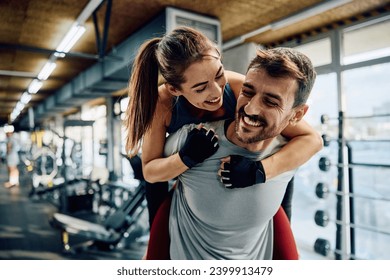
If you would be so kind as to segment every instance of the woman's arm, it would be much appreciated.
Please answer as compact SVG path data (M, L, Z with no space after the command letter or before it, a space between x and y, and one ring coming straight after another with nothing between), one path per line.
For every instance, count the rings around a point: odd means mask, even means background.
M142 157L143 165L143 171L145 179L150 183L161 182L173 179L188 169L202 162L216 152L219 147L218 142L218 138L212 129L207 129L199 125L186 133L182 143L178 152L165 158L163 154L166 137L166 129L167 125L170 121L171 115L169 107L164 107L161 101L157 107L156 113L153 119L151 128L147 132L144 137Z
M264 168L267 180L279 175L284 172L297 168L308 161L312 156L322 149L323 143L321 136L305 121L301 119L295 126L291 125L287 126L282 132L282 135L290 139L288 143L283 148L273 155L261 161Z
M243 83L245 79L245 76L239 73L231 71L225 70L225 74L227 78L229 84L236 98L237 99L241 91Z
M169 124L171 117L171 111L170 107L171 101L170 97L164 100L160 100L156 108L156 112L150 128L143 138L142 153L143 172L146 180L151 183L167 181L176 177L188 169L188 168L182 161L178 153L172 155L164 158L163 153L166 137L166 127L168 122Z

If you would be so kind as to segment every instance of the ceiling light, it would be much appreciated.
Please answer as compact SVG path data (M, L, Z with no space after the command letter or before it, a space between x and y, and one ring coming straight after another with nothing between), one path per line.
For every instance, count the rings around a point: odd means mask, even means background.
M73 25L72 27L64 38L56 49L57 52L63 53L67 53L84 33L86 29L84 26L76 24L77 25Z
M13 111L10 115L10 121L13 122L18 117L20 112L16 112L14 109Z
M104 1L102 0L90 0L86 7L84 9L79 16L76 21L77 22L80 24L83 24L101 4Z
M4 132L6 133L10 133L14 132L14 127L15 126L6 124L5 126L4 124Z
M23 110L25 106L25 104L23 104L23 103L19 101L20 102L17 102L16 108L19 112L23 111Z
M48 61L44 66L38 75L38 79L42 80L46 80L50 75L56 67L56 63L51 61Z
M38 92L42 85L42 82L37 79L34 79L31 83L28 88L28 92L31 94L34 94Z
M28 104L28 103L31 99L32 95L27 92L24 92L21 97L20 101L24 104Z

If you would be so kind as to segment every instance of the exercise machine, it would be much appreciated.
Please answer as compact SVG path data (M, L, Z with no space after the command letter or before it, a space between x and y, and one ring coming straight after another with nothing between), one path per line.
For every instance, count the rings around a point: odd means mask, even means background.
M139 185L134 190L129 198L123 202L122 206L109 215L103 221L93 222L62 213L55 213L50 222L52 226L61 230L61 239L64 252L71 253L75 253L81 250L95 249L107 251L117 249L122 241L130 236L131 232L135 230L137 221L146 208L145 195L145 181L142 172L142 165L140 157L136 156L129 160L134 172L134 178L139 180ZM71 244L70 240L70 236L80 237L87 241L77 244Z

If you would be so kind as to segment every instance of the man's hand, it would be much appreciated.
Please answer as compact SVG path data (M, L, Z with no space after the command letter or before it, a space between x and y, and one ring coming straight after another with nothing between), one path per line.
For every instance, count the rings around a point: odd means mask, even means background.
M204 160L214 154L218 150L219 146L218 141L218 137L212 129L207 130L203 127L198 127L191 130L187 137L186 141L184 145L179 152L179 155L184 164L188 167L191 168L199 163L203 162Z
M266 177L264 169L261 161L253 161L246 158L242 156L237 155L233 155L223 159L218 173L221 181L225 186L227 188L243 188L251 186L255 184L263 183L266 181Z

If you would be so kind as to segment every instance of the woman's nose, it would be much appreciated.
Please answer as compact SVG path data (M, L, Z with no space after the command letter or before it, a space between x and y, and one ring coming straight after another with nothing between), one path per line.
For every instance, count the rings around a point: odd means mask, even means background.
M224 84L222 84L216 81L216 82L213 83L212 94L213 96L217 97L221 95L224 88Z

